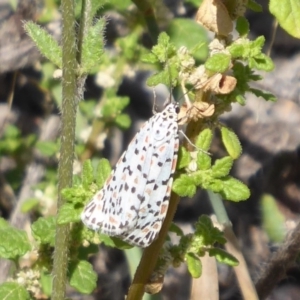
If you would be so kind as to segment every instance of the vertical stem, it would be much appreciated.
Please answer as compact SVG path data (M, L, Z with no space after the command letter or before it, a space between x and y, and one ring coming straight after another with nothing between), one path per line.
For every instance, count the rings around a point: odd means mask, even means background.
M72 186L72 169L74 154L75 127L77 103L76 98L76 53L75 32L74 27L75 23L74 8L74 0L62 0L62 18L63 22L62 37L62 64L63 68L62 87L63 97L61 115L62 123L60 157L58 171L58 211L64 203L61 193L62 189ZM65 298L66 277L67 273L68 259L69 234L70 230L69 225L57 225L55 241L54 261L53 270L53 281L52 300L61 300Z
M162 248L168 233L168 230L172 222L180 199L176 194L172 193L168 210L166 217L164 221L158 237L150 246L145 249L143 253L142 258L136 272L131 286L128 293L127 300L141 300L144 294L145 286L148 282L156 265L160 252L161 248Z

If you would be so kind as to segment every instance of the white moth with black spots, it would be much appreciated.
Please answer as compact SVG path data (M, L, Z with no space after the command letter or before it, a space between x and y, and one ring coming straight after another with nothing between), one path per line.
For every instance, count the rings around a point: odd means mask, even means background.
M177 161L177 155L179 146L178 127L178 116L179 108L176 103L169 103L162 112L157 113L146 122L135 136L121 157L101 190L99 190L85 208L81 215L82 222L89 228L111 236L115 236L132 245L143 247L149 246L157 237L167 212L171 191L174 173Z

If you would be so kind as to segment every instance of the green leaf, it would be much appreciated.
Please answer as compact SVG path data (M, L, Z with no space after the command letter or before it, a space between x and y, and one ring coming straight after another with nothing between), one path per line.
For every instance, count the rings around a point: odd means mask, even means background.
M14 282L6 282L0 285L0 299L11 300L30 300L31 298L29 294L25 288L19 284Z
M264 98L265 100L270 101L276 102L275 101L277 100L275 96L273 94L266 91L261 90L253 88L249 89L249 91L251 91L255 96Z
M165 69L158 73L151 75L147 80L147 85L151 86L149 87L155 86L159 84L164 84L167 86L175 86L177 81L176 82L178 75L178 71L177 66L173 65L168 65Z
M159 36L157 45L154 46L151 51L157 58L160 63L164 63L167 62L167 59L175 55L176 55L176 47L171 43L170 42L170 38L166 32L162 32Z
M66 224L73 222L78 222L80 219L80 217L79 217L83 207L79 206L76 209L73 204L69 203L66 203L61 206L58 213L57 224L61 225Z
M6 220L1 217L0 218L0 230L5 228L10 227L10 225Z
M255 1L253 0L249 0L247 4L247 8L255 12L261 12L263 11L262 6Z
M31 225L31 227L32 233L36 241L37 241L42 244L50 244L50 246L54 246L55 242L56 224L56 219L53 215L48 217L41 217Z
M74 261L70 263L69 271L70 273L70 279L69 281L71 286L81 293L86 294L91 294L92 292L96 287L97 278L98 278L97 274L93 269L92 265L89 262L85 261L80 261L74 262Z
M96 66L100 65L104 51L103 33L106 22L105 17L97 20L95 24L89 28L87 33L88 34L84 35L82 47L82 68L81 73L85 74L90 73L92 69Z
M173 222L172 221L170 228L169 226L169 231L174 233L178 236L180 237L184 236L184 234L182 230L178 225Z
M263 195L261 198L261 210L262 216L263 226L267 233L271 241L277 243L283 242L284 238L286 234L285 225L285 219L283 215L279 209L277 204L274 198L270 195Z
M249 32L249 23L247 19L245 17L241 16L239 17L238 18L236 22L236 29L238 32L240 36L247 36Z
M218 193L222 191L223 189L223 181L220 179L212 179L212 180L208 182L204 182L202 185L204 189L207 189L212 191L216 193Z
M221 263L223 263L233 267L239 265L239 261L233 256L227 252L219 248L212 248L208 250L209 256L213 256Z
M226 179L222 180L223 184L223 189L220 193L224 199L233 201L237 202L241 201L246 200L250 197L250 191L248 187L244 184L238 180L229 176Z
M31 211L35 208L39 206L40 200L35 198L30 198L26 200L22 205L21 210L23 213L27 213Z
M14 260L24 255L30 250L31 250L31 245L28 239L27 233L23 230L21 230L11 227L7 227L3 226L0 230L0 257L8 259L12 259Z
M189 153L186 149L186 148L181 146L179 149L178 155L178 159L176 169L178 170L184 168L188 166L191 160L191 158Z
M213 136L212 129L211 131L208 127L201 132L197 138L195 143L196 147L205 151L208 151L210 147L212 140Z
M285 30L291 35L299 39L300 37L300 16L299 1L297 0L270 0L269 5L270 12L275 16L281 27Z
M48 33L43 29L31 21L29 21L24 24L24 28L27 33L34 42L40 51L42 55L43 55L58 67L62 70L62 51L56 40Z
M217 159L212 167L212 176L215 178L221 178L228 175L231 169L233 164L233 160L231 157L227 156L228 157L224 157L221 159Z
M63 198L69 202L82 204L87 198L91 198L93 196L94 192L94 191L90 186L89 191L87 191L80 185L81 186L76 186L69 188L67 188L63 189L62 194Z
M208 58L205 63L205 68L210 71L214 73L218 73L216 72L222 73L226 71L229 67L231 61L231 57L227 54L222 53L218 53Z
M238 159L242 152L242 148L239 140L237 136L232 130L225 127L222 127L221 129L222 141L229 155L234 159Z
M159 63L159 61L156 55L152 53L148 53L144 54L141 58L141 61L146 63L153 64Z
M249 64L250 68L253 68L258 70L262 70L268 72L273 70L274 68L274 64L271 58L264 54L265 53L259 53L261 54L249 58Z
M51 274L43 272L42 271L40 281L42 288L43 292L50 298L52 290L52 282L53 278L52 278Z
M207 46L208 42L208 37L207 33L204 28L197 23L193 20L188 19L184 18L175 18L170 22L169 26L166 30L170 37L171 42L174 44L177 49L178 49L184 45L187 49L191 49L197 46L197 44L202 43L203 46L193 53L194 58L198 60L204 60L208 54L208 50Z
M47 157L50 157L56 155L56 152L57 154L59 150L59 146L56 142L50 141L37 141L36 145L35 145L37 149L41 152L41 154Z
M173 184L172 189L175 193L182 197L186 196L189 197L193 197L196 192L196 187L194 183L193 178L185 174L181 174L180 177L175 179Z
M200 150L197 154L197 166L199 170L206 170L210 169L211 165L211 157L207 154L201 151Z
M193 278L198 278L201 276L202 272L202 264L200 259L193 253L187 253L186 256L185 256L188 269L189 272Z
M126 114L121 114L117 116L114 121L115 121L116 125L120 127L122 129L126 129L130 127L131 121L130 117Z
M92 165L91 160L87 160L83 163L82 174L82 185L84 189L88 190L93 182L94 177L93 174L93 169Z
M129 98L127 97L116 97L111 96L110 98L109 96L109 101L106 101L102 108L101 112L104 118L115 120L115 119L129 103Z
M4 137L7 138L16 138L20 137L21 134L19 129L15 126L10 124L8 124L5 129L4 133Z
M111 172L111 167L109 161L106 159L101 159L99 162L97 169L97 173L96 180L98 187L98 188L102 188L106 180L109 176Z

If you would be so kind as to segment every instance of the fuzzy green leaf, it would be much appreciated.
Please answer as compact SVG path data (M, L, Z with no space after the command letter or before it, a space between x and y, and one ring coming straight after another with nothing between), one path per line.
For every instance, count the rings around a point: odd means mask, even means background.
M32 233L36 241L37 241L42 244L50 244L50 246L54 246L55 242L56 224L56 218L52 216L48 216L50 217L41 217L31 225L31 227Z
M228 175L231 169L233 164L233 160L231 157L227 156L228 157L224 157L221 159L217 159L212 167L212 176L215 178L221 178Z
M241 201L246 200L250 197L250 191L248 187L240 181L236 179L229 176L227 178L222 180L223 185L223 189L220 193L224 199L233 201L237 202Z
M201 132L197 138L195 143L196 147L205 151L208 151L210 147L212 141L213 135L212 130L211 130L207 128Z
M61 69L62 67L62 51L56 40L48 33L43 29L32 21L29 21L24 24L24 28L27 33L34 42L42 54L58 67Z
M93 175L93 168L90 160L86 160L83 164L82 173L82 184L84 189L88 190L93 181L94 176Z
M71 286L78 290L81 293L86 294L90 294L96 287L97 278L98 278L97 274L93 269L92 265L89 262L85 261L79 261L75 262L71 262L69 269L70 279L69 281Z
M205 63L205 68L210 71L214 73L218 73L216 72L222 73L226 71L229 67L231 59L232 58L228 55L223 53L218 53L208 58Z
M111 167L108 160L106 159L101 159L99 162L97 169L97 174L96 181L99 188L102 188L106 180L109 176L111 172Z
M85 74L90 73L92 69L96 66L100 65L104 51L103 34L104 28L106 23L105 18L102 18L97 20L93 26L89 28L88 33L84 36L82 48L82 68L81 72Z
M228 153L233 159L237 159L241 154L242 152L242 148L239 140L237 136L232 130L225 127L222 127L221 130L222 140L225 147Z
M28 300L32 299L26 289L21 285L15 282L6 282L0 285L0 299L11 300Z
M201 276L202 272L202 264L200 259L193 253L187 253L186 256L185 256L188 269L189 272L193 278L198 278Z
M176 169L178 170L184 168L188 166L191 160L191 158L189 152L184 147L180 147L179 150L178 155L178 159Z
M0 229L0 257L8 259L16 259L22 256L31 249L31 245L28 239L27 233L23 230L21 230L11 227L5 227L5 226Z
M201 151L200 150L197 154L197 166L199 170L206 170L210 169L211 165L211 157L207 154Z
M182 174L182 175L174 180L173 187L172 185L172 190L177 194L182 197L186 196L189 197L193 197L196 192L196 187L194 183L193 178L185 174Z
M233 267L238 265L239 263L239 261L233 256L227 252L219 248L212 248L208 250L209 256L213 256L221 263L223 263Z
M61 225L66 224L73 222L78 222L80 219L80 217L79 217L83 207L79 206L76 209L73 204L69 203L65 203L59 210L58 214L57 223L57 224Z
M62 194L63 198L69 202L75 203L79 203L79 204L83 203L86 199L86 198L90 198L93 194L93 191L87 191L81 186L73 186L75 187L67 188L63 189Z
M249 58L249 66L254 69L261 70L268 72L273 70L274 68L274 64L271 58L264 54L265 53L260 53L260 54L253 57Z
M220 179L212 179L212 180L208 182L204 182L202 185L203 188L206 189L210 190L216 193L218 193L222 191L223 189L223 181Z

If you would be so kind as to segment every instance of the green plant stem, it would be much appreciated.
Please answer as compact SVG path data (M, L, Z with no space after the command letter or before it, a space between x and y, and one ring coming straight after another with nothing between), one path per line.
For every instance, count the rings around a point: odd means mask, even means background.
M93 16L91 12L92 10L91 0L82 0L81 16L81 20L78 33L77 48L78 50L76 56L77 61L79 65L81 64L82 52L82 46L84 37L87 33L88 29L90 26L92 22L92 16Z
M74 0L62 0L62 18L63 22L62 39L62 64L63 68L62 87L63 99L62 104L61 117L62 123L60 157L58 171L58 211L65 202L60 193L63 189L72 185L72 178L74 151L75 127L77 103L76 94L76 51L75 32L74 27L75 23L74 8ZM61 300L65 298L65 292L67 277L69 238L70 229L69 225L57 225L55 241L55 245L53 269L53 279L52 300Z
M150 5L150 1L140 0L132 0L132 1L137 7L142 14L146 23L147 27L153 43L154 45L157 41L159 33L159 29L157 24L155 16L154 11L151 4Z
M134 277L132 285L130 287L126 300L138 300L142 299L144 292L145 286L148 282L151 276L154 269L160 253L160 251L164 243L170 226L173 220L180 198L176 194L172 193L171 195L170 202L167 214L158 237L149 247L144 250L141 260Z

